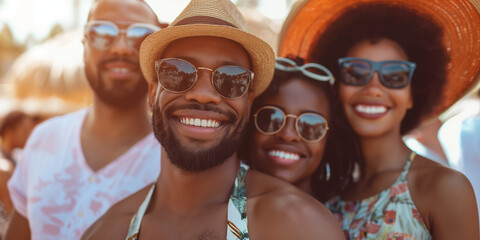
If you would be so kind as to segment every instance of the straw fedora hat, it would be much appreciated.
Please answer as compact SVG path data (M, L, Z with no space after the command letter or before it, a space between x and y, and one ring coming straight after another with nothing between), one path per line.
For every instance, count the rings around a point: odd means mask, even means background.
M283 56L294 55L312 61L313 50L319 38L336 19L349 9L372 3L382 3L412 10L430 18L443 28L443 43L445 48L450 56L450 62L447 66L447 82L443 93L442 100L432 114L436 116L445 111L458 100L472 91L479 84L480 74L480 0L453 0L443 1L421 0L306 0L296 2L282 28L279 55Z
M253 65L254 79L252 84L254 95L257 96L263 92L268 86L273 76L274 70L275 56L272 47L259 38L247 32L247 26L241 14L235 5L229 0L192 0L178 17L168 27L157 32L151 35L144 40L140 49L140 65L145 78L150 82L156 81L156 74L154 66L154 61L160 58L163 52L168 44L178 39L189 37L202 36L211 36L224 38L232 40L243 46L249 54Z

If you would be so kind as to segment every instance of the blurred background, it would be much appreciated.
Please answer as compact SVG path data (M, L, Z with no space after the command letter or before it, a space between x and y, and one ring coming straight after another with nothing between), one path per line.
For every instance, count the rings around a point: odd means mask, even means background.
M12 110L18 110L34 115L47 117L72 111L89 105L91 101L91 94L83 72L82 28L85 22L90 8L94 0L0 0L0 119ZM232 0L242 11L250 27L250 31L258 35L273 46L276 51L277 45L277 35L286 16L295 0ZM146 0L158 15L160 21L170 23L188 3L188 0Z

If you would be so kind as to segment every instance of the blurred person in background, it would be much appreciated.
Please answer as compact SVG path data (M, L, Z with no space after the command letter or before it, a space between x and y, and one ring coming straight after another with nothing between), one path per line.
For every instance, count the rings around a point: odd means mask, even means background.
M6 115L3 119L0 124L0 135L1 139L0 146L1 154L2 158L9 160L14 166L18 159L16 151L23 149L30 134L38 121L36 117L28 115L21 111L12 111Z
M161 25L152 9L142 0L99 0L94 3L90 11L84 30L84 60L87 79L94 93L93 106L68 115L53 118L38 126L33 132L27 143L22 158L14 172L8 186L15 210L6 237L10 239L79 239L83 232L115 203L135 192L155 180L159 173L160 146L152 134L147 98L147 85L139 66L139 46L147 36L160 29Z
M438 132L438 141L439 141L449 166L465 174L472 184L476 195L477 203L477 207L480 207L480 123L480 90L475 95L464 99L463 101L464 107L461 112L445 121L441 126Z
M7 182L11 176L17 160L28 138L36 123L36 118L28 115L20 111L14 110L7 114L0 122L0 138L1 136L0 147L1 152L0 155L0 236L3 236L8 224L9 218L12 212L12 202L11 202L7 187Z

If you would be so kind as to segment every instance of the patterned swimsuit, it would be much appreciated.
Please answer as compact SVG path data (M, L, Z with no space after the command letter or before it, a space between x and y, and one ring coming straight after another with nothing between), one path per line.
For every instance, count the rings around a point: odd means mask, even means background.
M246 210L247 202L245 184L245 178L248 171L248 165L241 164L238 174L235 180L233 189L229 199L228 207L227 228L227 240L248 240L249 236L247 226L247 217ZM141 222L148 206L156 185L153 184L146 198L139 208L136 214L131 221L126 240L137 240L140 228Z
M348 239L400 239L405 240L413 239L420 240L432 238L419 212L412 199L408 188L407 179L407 175L411 165L411 161L414 157L416 153L412 153L399 177L392 186L384 190L378 194L361 200L353 201L342 201L339 196L328 202L326 205L334 214L341 225Z

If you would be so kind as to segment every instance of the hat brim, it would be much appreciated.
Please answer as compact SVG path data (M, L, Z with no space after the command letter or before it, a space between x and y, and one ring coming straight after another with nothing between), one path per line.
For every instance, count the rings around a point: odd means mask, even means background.
M210 36L224 38L232 40L242 45L249 54L251 59L254 74L254 78L252 86L254 95L258 96L267 88L273 78L275 58L273 50L268 44L256 36L235 28L221 25L195 24L190 25L172 26L158 31L145 39L140 48L140 64L142 72L148 82L152 82L156 81L156 77L154 61L161 58L166 47L172 42L176 40L188 37Z
M474 5L468 1L462 0L437 1L425 0L334 0L312 0L301 2L289 15L283 27L279 51L279 56L286 56L290 55L302 57L308 61L315 61L312 58L315 45L321 36L333 22L347 10L364 4L377 3L384 3L409 9L429 17L440 25L444 32L444 46L450 56L450 62L447 66L448 76L441 103L435 109L433 114L437 116L446 110L461 98L470 92L480 83L480 25L479 4Z

